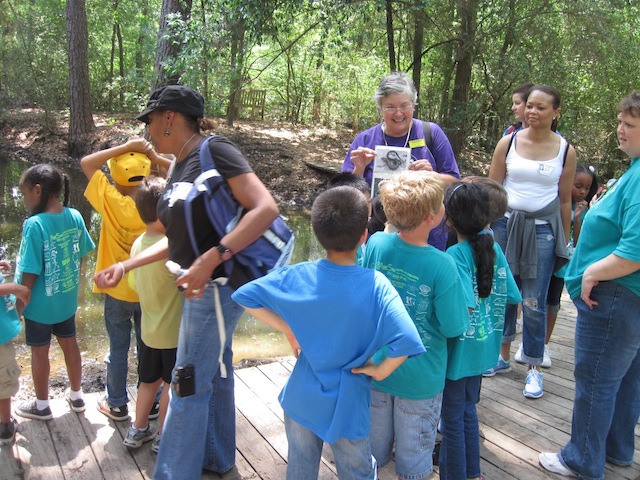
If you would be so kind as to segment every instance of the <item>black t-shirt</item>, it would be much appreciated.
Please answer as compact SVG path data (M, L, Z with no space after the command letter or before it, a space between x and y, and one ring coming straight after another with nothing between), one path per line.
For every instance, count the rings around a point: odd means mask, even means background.
M197 147L188 154L183 161L174 164L165 192L159 201L157 209L158 217L166 229L169 246L169 258L184 268L189 268L198 256L192 248L185 219L184 201L191 188L193 182L201 173L199 155L201 142ZM229 140L221 136L215 136L209 143L211 154L217 170L225 180L246 173L253 172L247 160L237 147ZM218 244L221 237L214 229L206 213L201 195L192 205L193 222L197 243L201 254ZM225 276L224 269L221 263L214 271L211 278Z

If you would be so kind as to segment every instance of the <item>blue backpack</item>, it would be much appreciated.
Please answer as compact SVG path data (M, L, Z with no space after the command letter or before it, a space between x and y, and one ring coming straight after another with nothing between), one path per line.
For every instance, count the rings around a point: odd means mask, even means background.
M204 196L204 204L210 222L221 238L235 227L245 213L245 209L234 197L228 184L216 169L208 143L216 136L204 138L200 150L201 174L197 177L185 200L185 212L187 229L192 248L197 256L201 255L197 245L192 212L192 202L200 196ZM235 253L229 261L224 262L225 272L233 289L235 289L247 282L265 275L271 271L290 263L294 242L294 235L282 217L278 216L260 238L240 251Z

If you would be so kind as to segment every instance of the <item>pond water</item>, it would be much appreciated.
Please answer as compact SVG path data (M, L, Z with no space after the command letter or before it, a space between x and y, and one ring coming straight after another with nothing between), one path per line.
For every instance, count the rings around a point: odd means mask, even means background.
M95 270L96 249L83 260L79 305L76 317L78 341L84 362L91 361L102 362L108 349L108 341L103 318L103 298L101 294L95 294L91 291L92 283L91 278ZM23 162L6 160L0 157L0 188L2 192L2 200L0 204L0 257L14 263L20 242L22 223L28 214L21 199L18 186L20 175L30 166ZM234 336L234 363L246 358L260 358L290 355L291 350L283 334L272 329L245 313L240 321ZM285 212L289 224L296 234L296 240L292 263L323 257L323 250L313 235L308 216L297 212ZM66 169L71 184L69 206L78 209L84 218L91 236L97 245L100 231L100 216L94 212L83 195L87 182L79 167ZM20 362L25 372L30 370L30 351L24 343L24 332L16 343ZM52 341L51 350L52 373L64 367L63 358L56 341ZM12 281L12 274L7 274L7 281Z

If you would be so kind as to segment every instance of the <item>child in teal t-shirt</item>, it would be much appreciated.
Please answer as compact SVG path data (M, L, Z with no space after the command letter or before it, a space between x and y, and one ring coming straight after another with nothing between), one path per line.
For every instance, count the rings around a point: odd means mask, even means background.
M396 472L400 478L421 478L429 476L433 470L432 453L435 443L447 365L447 339L457 337L467 330L469 319L467 307L461 300L464 296L464 289L453 259L445 253L427 244L430 231L441 224L444 213L443 201L444 185L436 173L420 171L406 171L382 183L380 187L380 196L388 222L398 231L394 233L378 232L371 236L366 248L363 266L383 272L398 291L427 351L424 355L407 360L383 381L372 381L371 422L372 451L381 468L392 459L394 443ZM373 363L378 363L387 357L387 351L383 349L373 357ZM422 422L414 421L418 416L426 420Z
M6 445L14 442L16 430L16 423L11 414L11 397L19 391L19 380L20 368L16 360L15 350L12 341L21 331L22 327L16 307L16 297L18 297L23 305L29 303L30 297L30 290L23 285L5 282L4 275L0 274L0 445ZM7 261L0 261L0 269L7 271L12 267Z
M440 479L481 479L480 462L479 431L476 407L479 397L483 372L492 367L500 350L505 317L505 308L508 303L517 304L522 300L519 290L500 247L494 240L492 233L487 227L493 219L489 192L482 184L463 182L451 186L447 191L445 202L447 224L457 232L458 242L446 251L454 259L465 288L465 300L470 313L470 325L466 332L457 338L449 340L449 349L446 384L444 389L441 426L443 438L440 450Z
M23 195L24 203L31 216L24 222L16 272L16 282L27 286L31 291L31 301L24 309L26 343L31 347L32 359L32 373L36 398L25 402L16 409L17 415L38 420L48 420L53 417L49 406L49 350L52 334L56 336L64 356L71 388L64 395L74 412L83 412L85 408L81 387L82 364L80 352L76 337L75 314L78 307L78 295L81 260L95 246L89 235L82 217L76 209L66 207L69 194L69 178L52 165L40 164L27 169L21 177L19 185ZM64 185L65 201L59 199Z

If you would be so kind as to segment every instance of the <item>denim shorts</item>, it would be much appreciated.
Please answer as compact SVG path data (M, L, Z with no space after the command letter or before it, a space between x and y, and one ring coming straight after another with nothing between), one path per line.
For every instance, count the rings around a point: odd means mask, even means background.
M21 370L16 360L15 349L12 341L10 341L0 345L0 399L8 399L17 393L19 389L19 380L18 380Z
M54 324L44 324L30 320L25 318L25 334L26 344L29 346L44 346L50 344L52 334L60 338L72 338L76 336L75 314L68 319L62 322Z
M391 395L372 388L371 395L371 438L372 452L380 468L391 460L395 439L395 457L396 473L400 478L408 480L417 480L430 475L433 470L433 459L432 455L435 444L442 402L442 392L431 398L419 400L406 399Z

